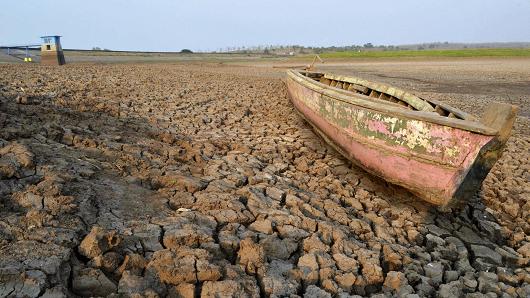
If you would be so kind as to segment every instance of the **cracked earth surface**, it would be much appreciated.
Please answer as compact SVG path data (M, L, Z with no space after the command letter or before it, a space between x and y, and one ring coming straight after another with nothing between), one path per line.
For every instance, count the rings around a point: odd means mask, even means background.
M281 70L263 67L241 67L212 64L72 65L58 68L24 65L1 65L0 75L0 297L70 297L74 296L189 297L347 297L352 296L393 297L527 297L530 293L530 251L529 94L515 88L509 99L522 107L506 151L487 178L481 191L460 211L442 213L403 190L370 175L352 165L323 142L297 114L287 98ZM378 76L379 80L410 89L424 90L419 95L439 99L478 115L492 94L450 93L424 88L425 81L409 80L401 71L394 70L395 76ZM462 73L445 70L430 86L443 86ZM519 73L506 71L502 75L509 79Z

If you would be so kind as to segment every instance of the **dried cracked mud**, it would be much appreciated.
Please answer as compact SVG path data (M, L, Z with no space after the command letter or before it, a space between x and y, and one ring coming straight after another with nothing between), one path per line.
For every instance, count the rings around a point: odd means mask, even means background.
M442 213L398 187L392 186L352 165L318 138L295 112L286 95L281 68L224 66L219 64L69 65L59 68L30 65L1 65L0 75L0 297L72 297L81 296L122 297L346 297L353 296L390 297L528 297L530 293L530 195L529 150L530 146L529 95L523 87L502 93L459 92L459 88L441 90L458 80L480 87L483 73L461 74L470 68L463 63L457 70L440 68L427 89L424 81L407 78L402 69L417 77L432 74L429 68L399 65L376 69L387 77L369 71L376 66L359 65L357 71L443 101L479 115L486 102L492 99L514 102L522 108L505 153L485 181L482 190L460 211ZM504 70L502 77L513 81L520 72Z

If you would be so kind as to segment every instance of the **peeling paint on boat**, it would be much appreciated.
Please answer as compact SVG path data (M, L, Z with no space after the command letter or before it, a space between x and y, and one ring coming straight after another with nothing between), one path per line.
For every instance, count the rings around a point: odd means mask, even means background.
M318 110L320 115L330 122L354 134L359 134L390 146L395 150L401 152L407 152L411 150L418 156L423 155L427 158L433 158L439 163L454 165L462 162L462 158L470 151L465 149L472 137L471 133L464 131L455 131L450 128L415 120L400 118L375 111L357 108L353 108L349 104L337 101L327 96L316 97L310 96L305 96L300 99L306 105Z

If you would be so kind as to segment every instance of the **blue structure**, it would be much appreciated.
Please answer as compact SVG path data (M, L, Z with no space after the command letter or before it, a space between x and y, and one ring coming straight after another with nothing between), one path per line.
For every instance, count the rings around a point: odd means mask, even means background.
M42 44L45 45L49 46L50 47L46 50L51 50L51 46L53 45L58 46L56 45L60 46L60 37L62 37L57 35L54 35L50 36L43 36L39 37L42 39ZM61 49L62 51L62 48Z
M55 35L50 36L42 36L41 38L43 42L41 48L41 64L52 65L61 65L65 64L64 54L62 48L60 41L61 36Z

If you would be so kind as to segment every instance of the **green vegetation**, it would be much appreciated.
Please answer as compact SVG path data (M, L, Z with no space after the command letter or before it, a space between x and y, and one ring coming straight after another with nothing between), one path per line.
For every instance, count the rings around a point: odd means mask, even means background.
M319 55L323 58L389 58L412 57L530 57L530 48L511 49L505 48L498 48L494 49L484 48L482 49L466 49L444 50L372 50L368 51L364 50L358 51L348 51L326 52Z

